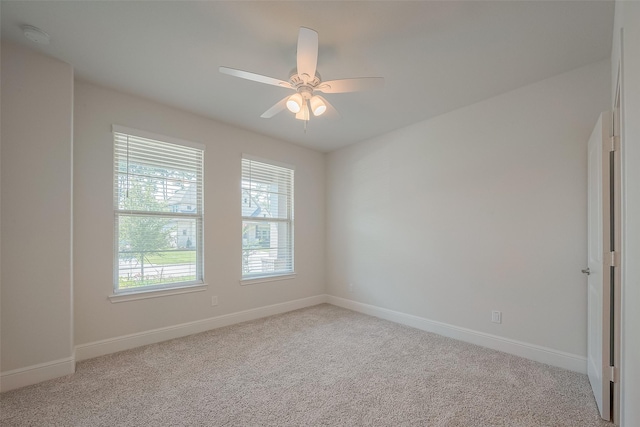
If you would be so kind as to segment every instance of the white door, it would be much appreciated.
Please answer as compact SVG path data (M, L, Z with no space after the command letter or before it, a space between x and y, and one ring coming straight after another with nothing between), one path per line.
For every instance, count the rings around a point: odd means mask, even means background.
M610 274L607 259L609 248L608 234L610 212L609 207L609 124L610 113L603 113L598 120L588 143L588 335L588 375L602 419L610 420L610 403L611 399L609 378L610 344Z

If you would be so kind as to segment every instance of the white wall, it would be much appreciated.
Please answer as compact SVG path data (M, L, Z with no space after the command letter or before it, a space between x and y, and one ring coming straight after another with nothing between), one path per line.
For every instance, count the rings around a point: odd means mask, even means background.
M84 345L88 343L185 323L297 299L324 294L324 242L325 158L324 154L245 131L163 105L84 82L75 81L74 204L74 238L76 345ZM113 150L112 123L205 144L205 280L209 286L208 291L112 304L107 296L112 294L113 260ZM295 279L244 286L239 285L241 273L241 255L240 181L242 152L295 166ZM218 296L219 306L211 307L211 298Z
M327 281L329 294L455 326L565 352L581 360L586 356L586 277L579 271L586 266L586 143L600 112L609 106L609 65L608 61L581 68L329 154L327 165ZM492 309L503 311L503 324L490 323Z
M621 427L631 427L640 425L640 342L640 262L640 185L640 78L640 2L624 1L616 1L612 56L612 94L615 89L618 66L622 54L622 112L621 121L623 172L623 257L622 306L621 403ZM621 44L621 29L623 35Z
M1 105L2 125L1 170L2 176L1 277L1 335L2 339L1 368L4 381L12 381L12 375L23 368L35 365L54 363L62 366L62 373L73 371L72 290L72 189L73 71L70 65L3 41L2 46L2 95Z

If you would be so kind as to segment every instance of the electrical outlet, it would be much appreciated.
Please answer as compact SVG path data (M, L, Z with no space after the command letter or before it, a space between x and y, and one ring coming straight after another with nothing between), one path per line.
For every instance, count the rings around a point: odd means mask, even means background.
M218 297L216 296L212 296L211 299L211 304L212 308L213 306L217 306L218 304Z
M498 323L499 325L502 321L502 315L500 311L492 311L492 316L491 321L494 323Z

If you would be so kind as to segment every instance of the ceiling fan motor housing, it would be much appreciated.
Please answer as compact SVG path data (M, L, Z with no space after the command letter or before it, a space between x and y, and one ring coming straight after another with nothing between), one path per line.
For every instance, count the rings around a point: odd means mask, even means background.
M309 99L315 88L319 86L322 80L320 75L316 70L315 76L313 79L306 82L303 79L298 73L295 67L290 74L289 81L291 85L297 92L302 94L305 99Z

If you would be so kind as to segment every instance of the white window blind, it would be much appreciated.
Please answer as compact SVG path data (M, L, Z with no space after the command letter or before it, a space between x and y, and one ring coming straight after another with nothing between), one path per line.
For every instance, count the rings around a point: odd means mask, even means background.
M114 126L114 198L115 252L114 285L116 293L134 292L169 288L203 283L203 169L204 149L172 143L122 132ZM147 135L141 132L137 135Z
M241 188L242 202L242 275L243 279L281 275L294 272L294 207L293 203L294 185L294 169L245 158L242 158L242 183Z

